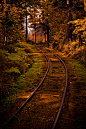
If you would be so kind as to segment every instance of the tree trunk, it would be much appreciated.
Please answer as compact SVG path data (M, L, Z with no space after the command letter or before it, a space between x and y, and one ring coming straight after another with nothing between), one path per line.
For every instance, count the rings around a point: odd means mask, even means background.
M36 27L35 29L35 45L36 43Z
M7 19L7 15L6 4L6 0L4 0L4 5L5 17L5 29L4 42L4 47L7 43L7 33L6 35L7 31L7 24L6 26Z
M86 16L86 10L85 12L85 18Z
M27 26L27 6L26 8L26 40L27 38L28 33Z
M45 43L46 41L46 33L44 33L45 39Z
M85 16L86 18L86 0L84 0L84 6Z
M80 47L82 43L81 34L79 36L79 47Z
M71 0L67 0L67 12L68 10L67 17L67 22L66 35L66 41L69 42L69 38L70 38L72 42L72 33L71 26L72 28L72 23L68 24L68 22L72 20L71 10L72 2Z
M47 19L46 18L47 28L47 36L48 48L49 46L49 23L48 18ZM47 3L47 17L48 17L48 5Z
M49 26L47 26L47 40L49 43Z
M47 36L48 48L49 46L49 26L48 19L46 20L47 26Z

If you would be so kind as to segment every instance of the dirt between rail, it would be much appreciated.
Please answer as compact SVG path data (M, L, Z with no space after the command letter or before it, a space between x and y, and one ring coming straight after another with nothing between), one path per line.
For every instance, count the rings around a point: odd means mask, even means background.
M57 129L86 129L86 83L82 82L84 83L80 82L80 81L75 75L74 73L75 69L73 69L69 63L70 61L73 62L74 60L68 57L62 57L60 54L60 56L64 61L67 67L68 71L68 84L65 100L62 111L60 115L60 118L57 123L56 128Z

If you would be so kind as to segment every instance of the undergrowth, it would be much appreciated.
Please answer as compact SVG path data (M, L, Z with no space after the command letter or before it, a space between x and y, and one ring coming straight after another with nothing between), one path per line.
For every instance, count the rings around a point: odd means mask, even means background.
M22 43L17 43L14 45L11 44L11 47L4 49L5 50L0 49L0 54L2 63L1 68L2 68L0 74L2 74L1 72L3 71L3 73L2 77L0 78L2 81L1 91L0 98L0 104L1 102L0 111L2 112L8 108L10 104L15 103L13 102L17 99L16 96L18 94L29 90L34 86L36 86L35 82L39 77L43 69L42 68L44 64L43 59L38 57L34 57L34 49L32 49L36 46L30 44L24 43L26 42L20 42Z
M80 61L81 64L84 64L85 68L86 66L86 45L84 44L83 44L79 47L78 43L78 39L75 43L75 41L71 42L72 41L68 42L70 43L64 44L62 52L63 52L63 54L67 56L77 60Z

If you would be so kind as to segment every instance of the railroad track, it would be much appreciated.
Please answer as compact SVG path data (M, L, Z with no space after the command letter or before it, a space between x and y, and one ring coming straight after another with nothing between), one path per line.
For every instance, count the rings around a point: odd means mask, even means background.
M17 128L26 129L24 128L33 129L52 129L50 128L54 129L58 120L62 107L64 100L67 86L67 82L68 76L67 69L63 61L56 55L47 49L40 45L36 45L37 49L43 53L47 60L47 69L44 76L41 81L37 87L31 94L24 102L15 112L5 123L2 128L5 128L5 125L7 128L11 128L13 129Z

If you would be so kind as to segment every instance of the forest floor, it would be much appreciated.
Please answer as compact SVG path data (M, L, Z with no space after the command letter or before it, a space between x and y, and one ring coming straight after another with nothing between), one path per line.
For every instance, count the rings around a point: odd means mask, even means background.
M56 50L52 50L53 52L61 57L61 59L63 59L68 69L68 85L67 89L66 96L63 107L62 112L60 116L60 118L57 124L56 128L61 129L85 129L86 127L86 95L86 68L78 61L72 58L68 57L61 52L59 52ZM3 121L7 119L22 103L29 95L31 92L35 87L32 87L28 92L24 92L17 95L16 96L16 102L14 98L14 103L7 104L8 108L3 112L0 115L1 123L0 123L2 126ZM33 56L39 58L39 57L42 56L41 53L40 56L39 56L38 51L35 49L36 50L34 51L38 53L34 53L35 55ZM46 65L42 64L42 71L45 70L44 66ZM37 79L33 82L37 82L38 84L38 78L35 78ZM44 57L42 57L43 59L44 61ZM42 63L42 58L41 61ZM33 105L32 107L34 108ZM20 119L19 121L21 121ZM40 78L41 80L41 77Z

